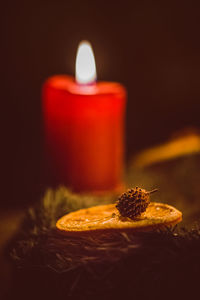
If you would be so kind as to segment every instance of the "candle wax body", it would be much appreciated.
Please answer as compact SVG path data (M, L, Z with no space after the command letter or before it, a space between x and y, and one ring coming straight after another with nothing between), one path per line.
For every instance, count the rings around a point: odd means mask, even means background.
M108 190L113 189L120 184L122 178L124 161L124 119L126 91L120 84L115 83L101 82L90 85L78 85L71 76L59 75L49 78L43 86L43 105L45 132L46 150L46 155L51 166L55 176L60 184L64 184L70 186L77 191L85 191Z

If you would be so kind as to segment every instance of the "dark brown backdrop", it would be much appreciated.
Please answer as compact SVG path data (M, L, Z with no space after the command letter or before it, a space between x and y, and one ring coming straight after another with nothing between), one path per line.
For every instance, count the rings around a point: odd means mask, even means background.
M29 203L38 197L45 188L45 181L41 174L42 157L41 152L42 145L41 126L41 108L40 91L43 81L49 76L56 73L65 73L74 74L74 69L76 49L80 40L87 39L92 43L95 53L98 76L99 80L114 80L124 83L128 90L127 133L127 157L140 149L165 140L174 131L189 126L200 126L199 110L200 106L200 89L199 84L200 62L200 43L199 34L200 26L199 22L200 12L198 1L151 1L145 0L91 1L87 0L81 1L52 0L44 1L35 0L23 1L6 1L1 7L0 15L1 19L1 118L1 139L2 161L1 165L2 181L2 197L0 204L17 205L21 203Z

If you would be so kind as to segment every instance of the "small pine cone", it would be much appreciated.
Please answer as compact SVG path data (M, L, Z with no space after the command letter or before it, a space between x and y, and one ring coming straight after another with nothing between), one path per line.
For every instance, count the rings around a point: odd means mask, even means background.
M158 190L154 190L150 192L147 192L146 190L136 187L137 188L127 190L127 192L123 193L118 199L116 206L122 217L127 217L133 220L134 219L139 216L145 211L148 206L150 202L150 193L151 193Z

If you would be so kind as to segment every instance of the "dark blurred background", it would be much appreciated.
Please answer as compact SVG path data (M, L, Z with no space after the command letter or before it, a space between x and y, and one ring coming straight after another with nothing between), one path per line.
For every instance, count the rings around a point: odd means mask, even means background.
M96 60L98 80L119 81L127 87L128 93L127 122L127 160L136 152L142 149L164 141L169 138L171 134L186 127L200 127L200 87L199 83L200 63L200 6L198 1L149 1L145 0L91 1L87 0L81 1L51 0L45 1L37 0L19 1L5 1L1 6L0 14L1 26L1 128L1 158L2 192L0 205L17 206L30 203L38 198L45 189L45 180L42 175L42 163L41 87L45 79L51 75L63 73L74 74L75 58L78 43L83 39L87 39L92 43Z

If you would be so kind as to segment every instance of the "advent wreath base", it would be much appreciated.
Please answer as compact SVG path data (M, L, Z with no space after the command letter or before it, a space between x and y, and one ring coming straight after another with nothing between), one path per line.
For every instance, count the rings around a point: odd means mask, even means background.
M199 168L200 164L200 155L196 154L166 162L143 169L130 169L126 180L129 187L138 185L149 190L158 186L159 191L154 198L156 202L163 202L174 206L183 212L183 222L176 228L169 228L162 232L128 233L123 232L112 235L103 235L83 237L62 237L56 232L55 227L57 219L68 212L98 204L109 203L116 201L117 195L101 197L74 194L63 187L53 190L48 190L42 200L29 210L20 230L9 246L10 252L14 266L13 286L10 292L10 299L124 299L199 299L200 265L200 176Z

